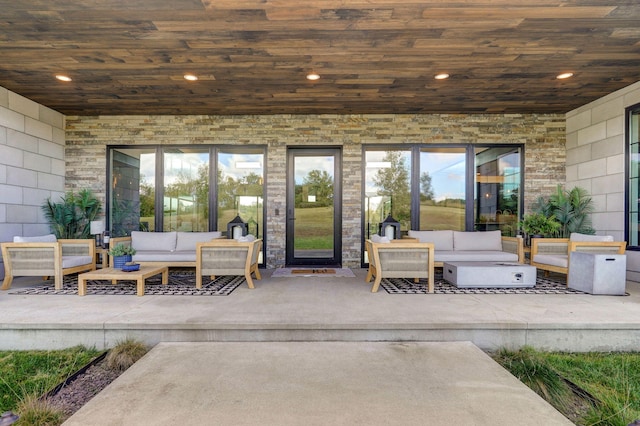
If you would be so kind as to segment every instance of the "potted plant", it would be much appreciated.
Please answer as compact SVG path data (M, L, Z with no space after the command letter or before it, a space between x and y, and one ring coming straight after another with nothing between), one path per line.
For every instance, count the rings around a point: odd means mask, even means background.
M136 254L136 250L132 247L130 245L126 245L122 243L119 243L109 249L108 253L113 259L113 268L117 269L121 269L127 262L132 262L132 255Z
M595 230L592 228L591 215L594 210L594 206L592 198L586 190L579 187L575 187L570 190L565 190L558 184L555 193L551 194L548 198L539 197L533 210L548 217L554 216L556 221L561 225L558 231L558 236L564 238L569 238L571 233L595 234Z
M89 189L83 189L77 193L69 192L57 202L53 202L50 198L46 200L41 207L45 217L48 221L52 231L58 239L84 239L91 238L90 233L90 223L96 219L102 210L101 202Z
M548 217L540 213L531 213L524 216L523 218L519 223L520 228L527 234L528 239L538 237L552 237L557 235L562 225L557 221L553 215Z

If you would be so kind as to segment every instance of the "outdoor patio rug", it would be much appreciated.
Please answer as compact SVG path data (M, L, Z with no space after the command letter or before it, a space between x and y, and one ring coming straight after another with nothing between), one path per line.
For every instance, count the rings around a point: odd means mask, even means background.
M587 294L567 287L565 282L539 276L537 278L535 287L529 288L458 288L446 281L436 273L434 285L434 293L437 294ZM427 294L427 279L421 279L418 283L414 283L413 279L395 278L383 278L381 281L381 287L391 294Z
M148 278L145 282L145 295L174 295L197 296L226 296L230 294L239 286L245 282L245 276L221 276L212 281L203 278L202 289L195 289L195 274L181 274L169 273L169 282L166 286L161 284L161 276ZM13 290L8 294L21 295L78 295L77 275L64 276L63 290L55 290L53 280L44 281L31 287ZM87 295L136 295L136 281L119 281L113 286L109 280L89 280L87 284Z
M271 276L275 278L280 277L319 277L330 278L337 277L341 278L350 277L355 277L355 275L351 269L347 268L324 268L320 267L316 268L306 267L301 267L299 268L279 268L275 269Z

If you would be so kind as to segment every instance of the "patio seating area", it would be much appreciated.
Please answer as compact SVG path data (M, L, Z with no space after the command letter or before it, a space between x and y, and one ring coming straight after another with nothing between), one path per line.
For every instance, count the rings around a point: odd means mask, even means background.
M161 342L214 341L469 341L486 350L504 347L515 348L527 345L546 350L581 351L628 351L640 348L640 318L637 314L640 298L640 283L627 282L627 296L600 296L584 294L390 294L384 291L371 292L371 284L365 281L367 269L353 269L356 277L272 277L273 269L261 270L262 280L254 281L256 290L240 285L227 297L90 295L81 298L76 295L18 295L5 291L0 292L0 349L64 348L79 344L105 349L128 337L134 337L150 344ZM17 289L42 282L40 277L17 277L11 289Z

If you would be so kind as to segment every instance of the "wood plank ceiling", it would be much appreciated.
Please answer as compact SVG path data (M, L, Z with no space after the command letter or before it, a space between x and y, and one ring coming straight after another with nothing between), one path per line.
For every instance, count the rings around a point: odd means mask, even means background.
M147 114L466 113L563 113L640 80L640 0L579 0L113 0L0 0L0 86L68 115ZM61 72L74 80L63 84L53 77ZM574 77L558 81L556 74L573 71ZM304 76L312 70L322 77L310 82ZM451 78L437 81L433 76L445 71ZM200 78L192 83L182 77L189 72Z

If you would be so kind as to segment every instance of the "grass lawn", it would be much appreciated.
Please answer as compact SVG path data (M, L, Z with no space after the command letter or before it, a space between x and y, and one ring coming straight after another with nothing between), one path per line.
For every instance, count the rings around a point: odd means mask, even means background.
M577 425L600 425L625 426L640 418L640 353L553 353L539 352L529 348L516 351L503 351L493 354L493 358L528 386L548 401ZM575 393L569 383L573 384L586 393L581 395Z
M0 351L0 412L15 411L19 401L28 395L41 395L47 392L84 366L102 352L78 346L67 350L45 351Z

